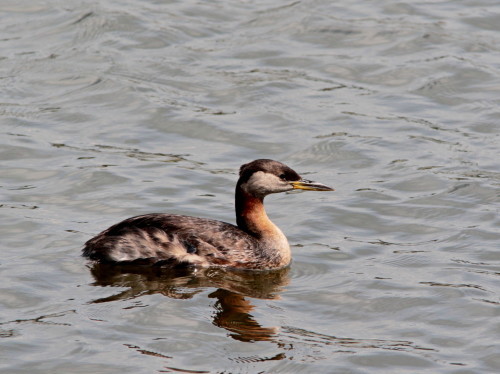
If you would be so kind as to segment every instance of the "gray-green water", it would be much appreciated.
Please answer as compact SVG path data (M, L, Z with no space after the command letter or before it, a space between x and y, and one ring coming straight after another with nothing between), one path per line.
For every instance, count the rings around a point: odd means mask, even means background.
M500 4L495 1L138 1L2 1L0 7L0 371L7 373L149 373L161 372L224 373L493 373L500 372L499 230ZM289 271L249 273L215 271L172 274L161 272L125 273L112 268L89 267L79 255L83 242L120 219L149 211L198 215L233 222L233 191L239 164L261 157L281 160L306 176L337 188L333 193L281 194L267 198L267 212L288 236L295 258Z

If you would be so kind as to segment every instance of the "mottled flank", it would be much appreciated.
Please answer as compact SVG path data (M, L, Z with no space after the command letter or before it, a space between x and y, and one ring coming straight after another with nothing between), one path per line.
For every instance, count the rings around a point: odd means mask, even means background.
M288 241L279 228L270 221L264 209L263 200L267 194L288 191L296 187L291 182L301 181L313 187L313 182L302 181L299 175L287 166L273 160L257 160L241 166L240 177L236 189L236 214L238 226L219 221L188 216L169 214L148 214L129 218L109 228L85 243L83 255L94 261L109 263L137 263L170 266L192 265L199 266L224 266L251 269L267 269L284 267L290 263L291 255Z
M188 216L168 214L148 214L127 219L109 228L87 242L83 251L85 257L102 262L122 262L135 261L139 259L145 262L177 265L188 264L203 266L216 265L224 265L234 267L257 268L262 267L262 263L271 261L277 265L281 262L279 258L266 258L258 256L259 252L254 250L260 246L258 240L231 224L219 221Z

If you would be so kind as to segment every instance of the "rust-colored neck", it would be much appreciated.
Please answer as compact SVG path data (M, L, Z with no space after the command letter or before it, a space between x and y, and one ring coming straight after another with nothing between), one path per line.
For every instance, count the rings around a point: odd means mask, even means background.
M263 202L263 198L252 196L238 188L236 191L236 198L235 203L237 224L239 228L260 240L269 230L270 225L274 226L267 216Z
M238 183L236 190L236 196L235 203L237 224L239 228L257 239L261 245L255 249L259 251L255 253L274 267L280 267L288 265L291 259L290 247L286 238L282 232L268 217L265 210L263 202L263 197L257 197L249 194L242 189Z

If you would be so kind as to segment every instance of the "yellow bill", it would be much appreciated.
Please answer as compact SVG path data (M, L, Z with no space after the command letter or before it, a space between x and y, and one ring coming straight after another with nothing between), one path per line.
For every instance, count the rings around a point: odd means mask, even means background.
M320 183L302 179L303 180L289 182L292 184L292 185L294 189L308 190L313 191L334 191L334 189L325 185Z

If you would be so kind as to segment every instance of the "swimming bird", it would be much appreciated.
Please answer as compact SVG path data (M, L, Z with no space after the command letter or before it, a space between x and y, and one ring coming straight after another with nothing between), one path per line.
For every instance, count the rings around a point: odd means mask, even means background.
M212 266L249 269L273 269L285 267L291 262L291 253L289 244L285 235L267 216L263 202L266 195L294 190L334 191L324 184L302 179L299 174L284 164L270 159L258 159L241 166L235 192L235 205L237 226L221 221L182 215L155 213L132 217L112 226L86 242L83 251L84 256L96 262L107 263L136 263L176 267L182 265L207 267Z

